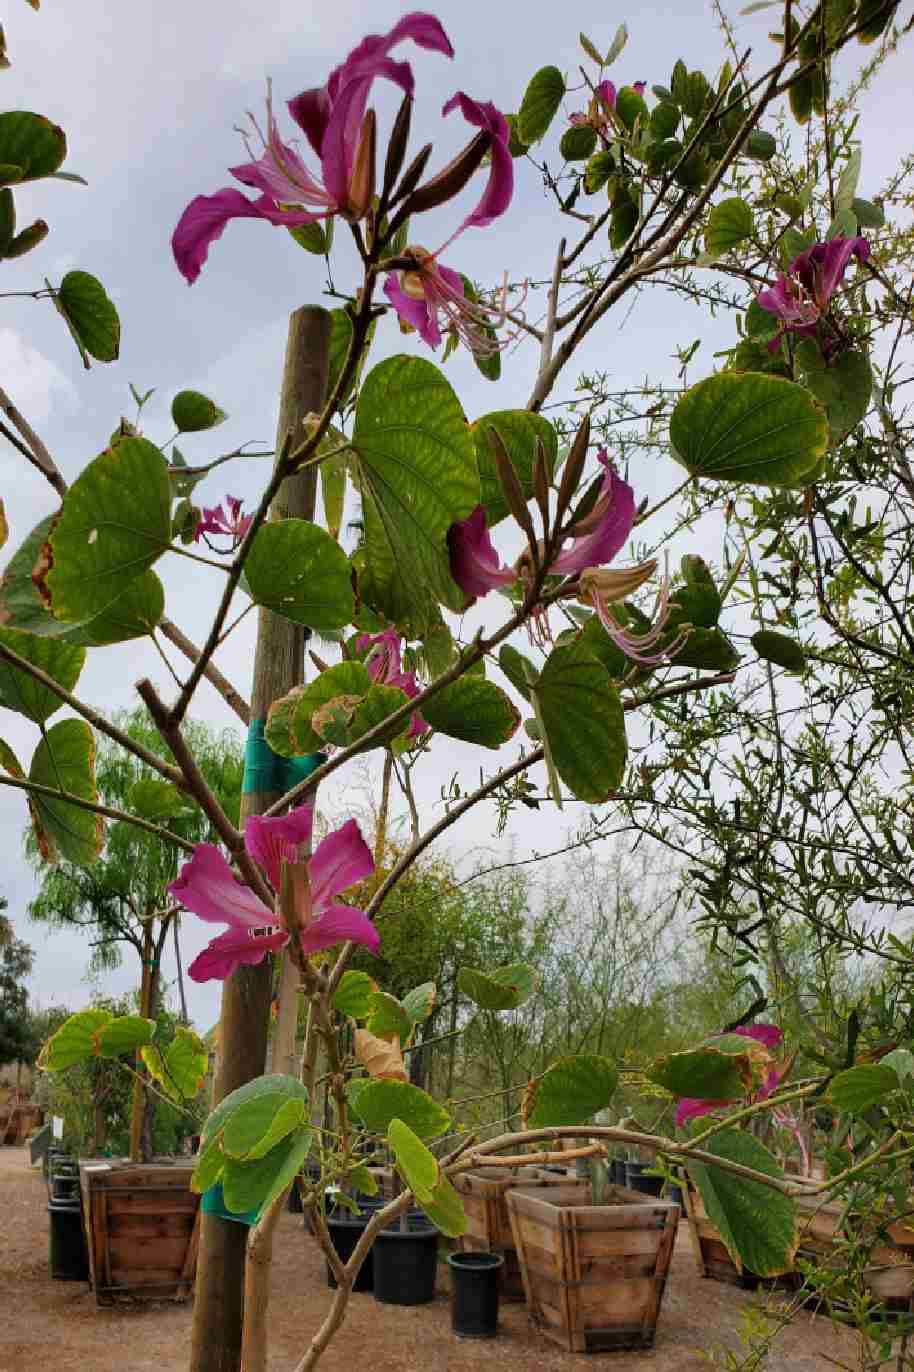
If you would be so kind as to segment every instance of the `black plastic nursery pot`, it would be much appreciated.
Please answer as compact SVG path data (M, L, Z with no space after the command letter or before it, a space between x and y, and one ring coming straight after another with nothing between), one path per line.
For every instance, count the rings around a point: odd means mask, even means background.
M659 1198L663 1189L664 1179L659 1176L649 1176L644 1174L654 1164L626 1161L626 1186L630 1189Z
M610 1160L609 1169L609 1180L611 1184L624 1187L627 1183L626 1172L626 1160L622 1158L614 1158Z
M373 1213L384 1202L360 1202L359 1214L353 1214L340 1207L327 1212L326 1221L329 1234L335 1250L342 1263L346 1263L352 1254ZM353 1292L371 1292L374 1288L374 1245L363 1262L353 1284ZM338 1286L328 1263L327 1265L327 1283L332 1290Z
M398 1220L378 1235L373 1246L375 1299L382 1303L406 1306L413 1306L431 1302L434 1298L437 1267L438 1231L422 1212L411 1211L408 1215L408 1228L404 1233Z
M491 1339L497 1335L499 1304L499 1270L504 1264L503 1256L496 1253L476 1251L449 1254L448 1263L451 1273L451 1329L457 1337L467 1339Z
M47 1207L49 1218L49 1271L52 1278L58 1280L89 1281L89 1264L88 1253L82 1221L79 1197L71 1200L50 1200Z

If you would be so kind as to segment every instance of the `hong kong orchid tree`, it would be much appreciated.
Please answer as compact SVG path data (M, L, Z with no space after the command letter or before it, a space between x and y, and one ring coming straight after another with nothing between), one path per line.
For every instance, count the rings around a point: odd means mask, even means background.
M360 42L327 77L287 102L306 149L279 126L269 94L265 125L252 123L247 160L230 173L242 187L195 196L178 219L171 246L179 273L193 284L229 221L245 217L295 231L335 223L358 263L334 313L313 310L308 368L319 376L318 399L280 433L274 471L250 506L207 507L194 532L230 540L222 592L202 647L163 618L155 563L168 552L199 563L200 555L175 543L172 504L188 474L176 456L137 432L121 434L70 486L14 406L4 407L16 439L62 503L16 552L0 590L0 690L41 732L29 773L3 751L8 784L28 792L36 822L85 863L97 858L101 811L92 787L92 730L137 749L73 692L87 648L157 630L192 663L169 705L149 679L137 688L170 753L148 765L202 809L221 842L198 846L171 890L186 910L224 927L193 964L193 979L223 981L225 1004L248 1009L224 1020L223 1062L265 1040L265 1009L275 976L281 1017L306 1006L304 1043L283 1070L261 1078L264 1058L214 1104L193 1182L206 1195L221 1185L227 1216L205 1217L192 1372L212 1372L208 1340L227 1369L243 1343L245 1372L264 1372L270 1244L285 1193L311 1157L322 1173L311 1187L318 1236L338 1285L329 1312L295 1371L313 1369L343 1320L353 1280L378 1231L417 1200L441 1231L458 1238L466 1221L451 1179L534 1143L548 1162L565 1136L629 1143L694 1168L698 1185L717 1169L767 1188L778 1234L791 1229L792 1183L732 1125L832 1087L834 1062L791 1088L768 1057L777 1028L761 1025L637 1067L669 1099L729 1105L685 1140L581 1120L580 1082L594 1114L609 1105L619 1072L596 1054L560 1063L528 1085L521 1131L444 1150L450 1112L405 1080L404 1055L436 992L423 985L399 1001L349 966L354 947L378 948L386 897L424 849L481 802L544 804L527 774L546 777L551 797L593 807L653 806L652 741L707 693L723 715L741 657L720 622L749 553L718 577L691 552L676 583L664 575L650 616L639 603L669 540L653 520L677 495L732 515L733 492L767 490L811 518L817 485L851 429L833 391L867 327L864 312L835 328L831 303L852 256L869 265L879 249L847 226L848 176L831 226L805 225L803 246L768 225L775 189L743 201L777 146L765 126L778 101L805 80L810 21L795 21L787 5L779 54L761 77L727 64L712 79L677 62L668 86L614 88L604 55L587 39L589 114L601 147L582 156L563 140L561 175L538 149L564 104L582 104L557 66L537 71L525 90L457 92L442 105L475 130L456 158L426 179L431 144L409 158L416 76L400 49L436 63L454 53L440 20L419 12ZM635 413L654 445L649 466L610 408L605 377L573 378L568 368L608 315L662 279L703 300L694 274L713 270L738 283L742 332L725 364L693 385L687 381L695 350L682 349L675 397ZM449 791L443 814L381 875L353 819L310 852L315 790L371 750L384 749L388 782L398 760L451 740L496 751L519 738L523 710L527 743L470 791ZM182 725L204 677L249 728L246 790L263 812L235 826L202 780ZM528 404L471 418L429 353L447 337L465 345L485 377L505 345L536 347ZM322 1188L369 1189L363 1149L389 1146L406 1189L369 1221L352 1257L343 1264L327 1238ZM543 269L542 315L508 305L528 287L503 277L523 224L521 174L536 174L564 220L554 260ZM245 614L230 617L238 590L257 606L261 631L282 620L296 669L268 693L261 649L250 705L213 659ZM360 502L360 539L353 550L313 520L289 515L281 492L315 468L338 515L350 479ZM465 968L460 989L471 1003L512 1011L530 990L527 968ZM480 289L455 268L451 248L470 229L488 233L496 286ZM789 348L772 357L769 334L816 329L827 378L803 369ZM771 1274L790 1263L788 1248L742 1214L733 1223L733 1246L767 1239ZM304 629L339 640L341 657L304 682ZM385 318L423 346L364 367ZM763 661L799 673L788 634L745 637ZM231 1257L224 1227L253 1212L244 1303L237 1241ZM403 93L386 142L371 102L378 80ZM713 807L713 783L686 749L669 764ZM654 501L658 451L683 467L682 488ZM757 837L768 817L762 806L733 843L728 874L751 866L744 830ZM314 1119L318 1042L327 1056L328 1115ZM625 330L614 323L599 336L606 366L619 367ZM102 349L69 291L58 302L74 330ZM37 687L77 715L45 729ZM739 592L761 617L763 582L754 563ZM508 519L517 553L502 566L491 532ZM640 718L638 766L628 765L627 715ZM857 35L848 15L827 38L836 53ZM441 210L446 228L420 237L422 216ZM474 600L480 628L467 640L460 618ZM170 840L153 816L116 814ZM523 630L539 654L533 661L513 645ZM820 566L817 603L834 616ZM475 209L456 203L479 180ZM219 285L217 253L207 272L207 289Z

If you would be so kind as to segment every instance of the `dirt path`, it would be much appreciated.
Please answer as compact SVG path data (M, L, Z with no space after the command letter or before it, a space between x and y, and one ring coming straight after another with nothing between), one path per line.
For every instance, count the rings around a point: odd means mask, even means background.
M500 1337L490 1344L462 1343L450 1333L447 1272L441 1268L435 1303L419 1308L384 1307L368 1295L353 1296L348 1321L320 1365L327 1372L474 1372L481 1366L504 1372L580 1372L588 1367L606 1367L609 1372L689 1372L710 1366L702 1351L723 1345L738 1351L737 1331L744 1309L758 1304L757 1298L697 1275L683 1225L666 1291L654 1351L611 1354L588 1360L562 1352L529 1327L523 1305L503 1305ZM164 1303L98 1310L91 1292L80 1283L53 1281L48 1277L46 1193L40 1174L30 1170L25 1149L1 1148L0 1163L0 1372L186 1372L190 1342L191 1307ZM290 1372L326 1310L328 1298L322 1263L315 1242L304 1234L301 1217L286 1213L280 1227L271 1311L271 1372ZM803 1314L779 1341L766 1372L806 1372L855 1366L852 1336L833 1329L827 1321Z

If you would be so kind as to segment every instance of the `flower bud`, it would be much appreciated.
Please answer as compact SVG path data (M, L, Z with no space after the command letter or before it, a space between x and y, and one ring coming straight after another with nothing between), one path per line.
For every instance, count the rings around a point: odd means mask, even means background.
M556 519L557 523L561 521L579 484L588 452L591 428L589 416L584 418L576 434L563 468L558 495Z
M381 199L386 200L390 195L404 163L409 138L413 102L411 96L405 95L396 116L387 150Z
M376 154L376 117L373 109L368 109L363 120L348 190L349 212L346 217L354 221L363 218L371 205L374 194Z
M488 439L494 460L501 489L511 513L526 535L530 544L535 544L536 538L534 527L517 475L500 435L495 428L489 428Z
M491 144L490 134L481 131L470 142L445 168L429 181L414 191L404 207L404 212L410 215L435 208L454 198L464 188L480 165Z

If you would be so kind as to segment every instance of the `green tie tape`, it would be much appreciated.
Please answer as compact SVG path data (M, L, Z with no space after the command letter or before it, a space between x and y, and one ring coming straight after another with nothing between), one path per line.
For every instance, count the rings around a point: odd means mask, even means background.
M243 794L258 793L274 793L280 796L308 777L327 760L324 754L317 753L291 758L282 757L271 749L265 738L265 718L252 720L249 727L245 750L245 762L242 788Z
M256 1224L261 1212L261 1206L245 1212L231 1212L225 1205L222 1182L218 1182L203 1193L201 1207L204 1213L215 1215L230 1221L251 1227Z

